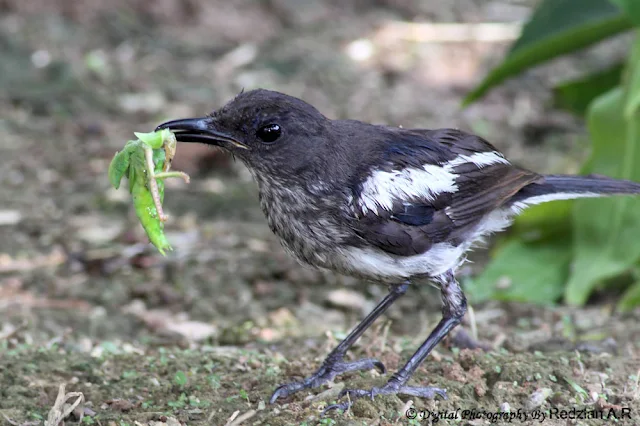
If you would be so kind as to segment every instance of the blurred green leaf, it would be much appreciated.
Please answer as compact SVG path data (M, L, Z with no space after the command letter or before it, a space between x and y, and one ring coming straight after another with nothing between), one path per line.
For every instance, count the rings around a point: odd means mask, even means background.
M181 388L185 386L188 382L187 376L186 375L184 371L177 371L174 377L174 380L175 384Z
M466 289L474 302L490 299L529 301L552 303L556 301L562 296L568 273L571 251L571 224L573 200L564 200L530 207L518 216L507 238L497 245L492 261L480 276L468 282ZM511 283L508 288L502 290L500 284Z
M635 24L635 25L640 26L640 2L637 0L611 0L611 2L615 4L621 8L625 13Z
M513 239L501 246L500 250L490 264L479 277L467 283L466 289L474 302L482 301L491 298L499 300L522 301L541 303L555 303L563 294L563 285L566 281L571 255L571 238L558 238L550 240L541 240L534 242L527 242L521 239Z
M517 217L512 228L514 235L528 240L535 239L544 239L565 238L571 230L572 210L574 200L563 200L553 202L540 204L527 208L521 215Z
M637 282L628 289L622 297L617 306L619 310L624 312L629 311L640 304L640 281Z
M627 94L624 113L627 120L633 121L635 115L640 105L640 32L637 30L637 36L629 60L629 70L626 76Z
M555 106L569 111L577 115L582 116L586 114L588 107L592 100L612 89L616 87L620 84L621 79L624 68L624 63L619 63L605 70L574 80L561 83L553 89L554 93L554 102Z
M605 279L613 277L628 270L640 259L640 197L615 197L608 199L579 200L575 202L574 213L574 257L571 273L565 294L566 301L571 304L583 304L596 286ZM632 117L625 118L624 112L630 100L635 99L640 88L632 83L638 79L637 75L640 71L640 38L635 42L629 65L627 85L614 89L596 99L590 108L587 117L589 130L593 141L593 150L591 158L592 172L611 176L640 181L640 113L634 108Z
M522 34L512 47L506 59L485 78L463 101L463 105L468 105L482 96L490 89L509 77L540 63L556 57L588 46L608 37L631 28L633 22L615 6L607 0L544 0L524 28Z
M565 381L569 384L576 394L580 395L583 400L587 400L589 397L589 393L583 388L570 378L565 376L566 377L563 377Z

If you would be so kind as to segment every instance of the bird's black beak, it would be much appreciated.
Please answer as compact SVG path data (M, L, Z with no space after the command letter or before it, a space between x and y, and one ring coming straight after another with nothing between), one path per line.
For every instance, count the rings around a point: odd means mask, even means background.
M163 123L156 127L156 131L164 129L168 129L174 132L177 141L181 142L202 143L224 147L228 148L233 147L244 149L248 149L248 147L231 136L225 133L216 130L215 125L210 117L203 117L201 118L194 118L175 120Z

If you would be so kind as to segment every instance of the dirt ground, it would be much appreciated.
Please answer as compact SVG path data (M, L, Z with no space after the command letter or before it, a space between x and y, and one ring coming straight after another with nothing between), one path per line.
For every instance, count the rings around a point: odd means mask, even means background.
M640 310L623 316L612 310L613 300L601 293L584 309L492 302L474 305L473 316L418 369L413 382L447 388L449 399L430 401L393 397L357 401L350 412L319 415L344 387L379 386L386 378L375 372L351 373L337 379L333 385L299 393L272 406L267 402L276 385L311 374L326 354L387 290L379 285L303 268L287 257L267 227L257 204L256 189L244 167L208 147L179 147L175 167L192 173L192 184L168 184L165 206L171 217L166 230L175 250L164 259L147 243L130 207L128 193L111 189L105 173L111 157L135 131L147 131L163 120L205 114L244 88L274 88L308 100L327 115L408 126L464 128L488 138L516 162L542 172L575 172L589 149L581 122L552 108L548 88L553 82L625 54L621 39L516 78L463 112L458 107L463 96L503 54L511 39L489 42L433 40L413 33L409 22L516 23L528 17L533 2L512 0L428 2L398 0L360 1L305 0L225 1L174 0L97 2L2 0L0 4L0 246L0 425L42 425L53 407L66 408L57 398L60 384L83 399L66 422L102 425L177 424L310 425L435 424L475 425L504 424L596 425L616 420L616 424L640 425ZM427 287L411 289L348 355L378 357L391 372L408 357L439 320L439 295ZM482 268L488 254L478 251L461 272L463 282ZM566 420L571 409L605 413L605 420ZM488 351L464 349L474 334ZM529 418L496 418L499 412L526 413ZM455 421L448 417L457 410L466 417Z

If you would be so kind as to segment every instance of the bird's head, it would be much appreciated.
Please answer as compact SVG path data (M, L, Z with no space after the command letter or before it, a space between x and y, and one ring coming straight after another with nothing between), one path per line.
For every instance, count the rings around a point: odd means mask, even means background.
M332 134L330 130L331 122L312 106L302 100L277 92L260 89L241 93L222 108L204 117L183 119L166 122L158 126L156 130L169 129L173 131L178 142L195 142L218 146L230 152L240 159L259 177L284 178L304 174L314 174L324 167L330 156Z

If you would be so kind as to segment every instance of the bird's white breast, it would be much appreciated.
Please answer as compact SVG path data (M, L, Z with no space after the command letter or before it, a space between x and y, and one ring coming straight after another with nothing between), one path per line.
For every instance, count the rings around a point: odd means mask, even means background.
M456 247L448 243L436 243L425 253L412 256L398 256L387 253L375 248L357 248L353 247L341 249L339 255L342 259L335 259L344 263L344 268L352 274L387 281L397 281L419 275L437 276L451 269L455 269L460 263L466 248L462 245Z

